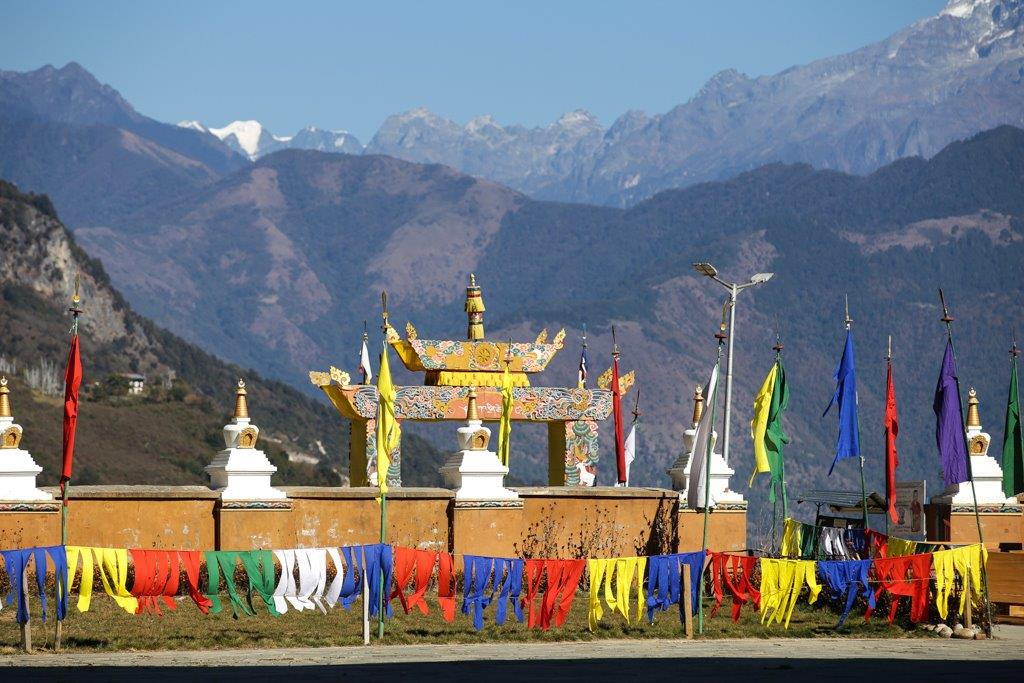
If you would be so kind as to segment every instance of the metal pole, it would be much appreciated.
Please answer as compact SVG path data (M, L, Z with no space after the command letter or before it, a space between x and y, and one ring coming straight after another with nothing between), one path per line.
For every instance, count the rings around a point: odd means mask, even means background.
M380 573L380 584L381 588L380 593L378 626L378 639L382 638L384 634L384 621L386 601L386 595L390 587L384 585L385 576L383 568ZM381 545L385 543L386 539L387 509L387 498L386 494L382 494L381 499L381 515L380 538ZM382 476L378 470L378 477ZM385 471L384 476L388 476Z
M977 530L980 544L984 547L984 541L977 500L975 483L973 477L973 469L970 462L970 451L966 436L966 430L961 392L959 381L959 370L957 365L957 374L955 379L961 427L960 431L968 467ZM989 595L986 564L982 561L981 573L983 586L983 600L985 604L987 618L986 635L991 637L992 621L991 604L989 600ZM949 314L941 288L939 291L943 312L942 320L946 326L947 336L955 364L957 363L957 359L951 324L954 319Z
M730 304L727 365L726 374L725 405L723 445L723 460L727 467L730 461L730 442L731 408L733 356L735 329L735 319L736 301L739 289L735 283L730 286Z

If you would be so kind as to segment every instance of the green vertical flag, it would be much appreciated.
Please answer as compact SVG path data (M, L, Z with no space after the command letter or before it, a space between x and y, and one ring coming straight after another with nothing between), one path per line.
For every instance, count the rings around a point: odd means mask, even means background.
M1024 492L1024 438L1022 432L1016 361L1014 356L1012 366L1008 399L1005 422L1002 465L1003 473L1003 491L1008 498L1013 497L1019 493Z
M771 480L769 498L771 502L775 502L777 494L781 494L784 506L788 505L784 482L785 478L785 470L783 446L791 441L785 432L782 423L782 414L788 408L789 394L785 372L780 356L777 360L777 372L770 402L764 439L765 450L769 464Z

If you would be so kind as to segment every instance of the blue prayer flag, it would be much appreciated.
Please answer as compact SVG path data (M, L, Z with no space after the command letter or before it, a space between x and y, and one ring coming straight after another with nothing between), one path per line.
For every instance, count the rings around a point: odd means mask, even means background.
M833 397L823 413L823 417L828 413L833 404L838 404L839 418L839 433L837 441L835 458L829 471L830 476L838 460L860 456L859 435L859 425L852 330L848 330L843 353L834 375L837 385Z

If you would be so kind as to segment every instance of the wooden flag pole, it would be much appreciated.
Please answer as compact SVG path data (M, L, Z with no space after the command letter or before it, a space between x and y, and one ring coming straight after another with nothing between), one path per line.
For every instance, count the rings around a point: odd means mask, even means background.
M385 574L382 568L380 574L380 583L381 587L380 594L378 620L378 640L384 637L384 621L386 602L386 597L389 587L384 585ZM385 491L381 489L380 514L380 543L384 544L386 540L387 516L387 496ZM388 471L381 472L379 465L381 448L383 447L387 453L390 461L390 452L388 448L389 435L385 435L385 444L377 443L377 468L378 486L386 485ZM383 354L387 353L387 341L388 319L387 296L386 292L382 292L382 330L384 334L383 347ZM378 426L383 418L383 405L378 391Z
M20 625L21 641L22 648L25 653L33 653L31 629L30 619L26 619L25 623ZM28 610L28 582L27 559L22 569L21 580L21 592L19 597L22 608L27 614ZM37 566L36 572L39 571Z
M974 512L979 540L984 552L984 541L977 501L976 490L970 458L970 451L967 441L963 405L958 375L959 371L957 363L957 374L955 379L961 427L960 432L964 447L964 452L967 459L967 468L972 492ZM982 561L981 573L983 586L983 600L986 610L987 622L985 628L986 635L991 637L992 619L991 605L989 597L986 563ZM947 335L955 364L956 362L956 353L951 324L955 319L949 314L942 289L940 289L939 294L943 312L941 321L945 323Z

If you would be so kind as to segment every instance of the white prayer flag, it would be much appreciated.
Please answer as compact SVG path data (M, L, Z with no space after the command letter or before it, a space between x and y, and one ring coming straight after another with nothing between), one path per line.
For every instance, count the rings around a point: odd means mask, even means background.
M697 428L694 440L694 447L691 455L690 472L687 490L687 504L690 509L695 509L715 506L713 498L710 502L705 499L706 478L709 467L708 460L708 451L711 434L711 419L716 399L716 390L718 375L718 367L716 363L703 395L707 398L707 404Z
M358 370L364 376L363 384L370 384L372 380L373 376L366 340L364 339L362 343L359 366Z

